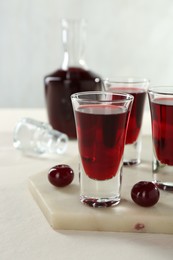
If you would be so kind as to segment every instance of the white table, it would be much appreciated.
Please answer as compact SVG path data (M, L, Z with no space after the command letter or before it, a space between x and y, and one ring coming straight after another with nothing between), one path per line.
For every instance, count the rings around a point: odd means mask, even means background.
M17 120L24 116L32 117L36 119L47 121L46 112L44 109L0 109L1 126L0 127L0 235L0 259L3 260L25 260L29 259L36 260L41 259L52 260L57 259L62 260L66 259L71 260L83 259L81 260L104 259L112 260L119 259L127 260L125 259L146 259L173 259L173 235L157 234L102 232L64 231L54 231L49 225L44 216L30 194L27 185L28 177L40 171L43 171L58 163L66 160L66 156L70 156L73 152L70 148L70 142L68 153L54 158L50 158L46 160L26 157L14 149L12 145L12 134L13 128ZM150 133L149 120L146 115L144 118L144 134Z

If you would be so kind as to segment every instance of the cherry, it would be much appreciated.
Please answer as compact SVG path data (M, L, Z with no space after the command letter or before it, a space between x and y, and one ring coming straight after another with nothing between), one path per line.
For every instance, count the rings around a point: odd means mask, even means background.
M131 193L131 197L134 202L139 205L145 207L149 207L154 205L158 202L160 195L159 189L158 188L153 182L145 181L141 181L137 183L132 187Z
M57 187L63 187L68 185L72 182L74 177L74 173L72 169L67 165L63 164L59 164L61 165L57 165L51 168L48 173L48 179L51 184Z

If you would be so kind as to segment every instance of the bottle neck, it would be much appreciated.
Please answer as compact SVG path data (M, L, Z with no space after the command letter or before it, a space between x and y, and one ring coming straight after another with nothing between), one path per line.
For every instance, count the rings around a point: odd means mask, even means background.
M84 20L72 20L62 19L62 39L64 51L64 55L62 65L62 70L66 70L70 67L80 67L86 69L87 69L87 65L86 65L84 57L85 51L86 31L86 24Z

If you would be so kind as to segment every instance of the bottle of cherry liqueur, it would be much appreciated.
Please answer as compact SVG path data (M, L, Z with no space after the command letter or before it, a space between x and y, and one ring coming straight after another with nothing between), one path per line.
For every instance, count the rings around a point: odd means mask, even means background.
M64 49L62 65L56 70L52 73L48 75L44 78L45 92L46 103L49 122L53 128L68 135L70 139L76 138L76 133L73 110L71 100L70 98L71 94L78 92L87 91L101 90L102 86L101 77L93 72L87 68L84 57L85 47L86 25L85 20L73 20L61 19L62 33L62 37L63 49Z

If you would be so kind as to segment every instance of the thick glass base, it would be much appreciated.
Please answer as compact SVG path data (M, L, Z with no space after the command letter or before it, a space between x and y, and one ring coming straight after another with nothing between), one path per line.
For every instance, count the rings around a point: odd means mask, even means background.
M173 191L173 182L169 183L165 182L159 182L157 181L156 183L158 187L159 188L166 191Z
M85 204L92 207L96 208L109 207L114 206L120 203L120 197L108 198L92 198L84 196L80 196L80 201Z
M90 178L86 173L83 168L82 164L81 162L79 167L80 169L79 173L80 181L80 201L85 204L89 206L97 208L102 207L109 207L117 205L120 202L121 194L122 174L122 160L121 162L118 170L112 178L103 180L98 180ZM102 174L102 172L99 173Z
M140 161L142 160L138 159L124 160L126 159L123 160L123 165L126 166L135 166L140 164L142 162Z
M139 165L141 162L141 156L142 144L141 137L139 136L137 141L132 144L127 144L125 145L124 154L123 165L126 166L132 166Z
M152 165L153 175L154 181L160 189L167 191L173 191L173 166L167 165L162 163L154 157Z

